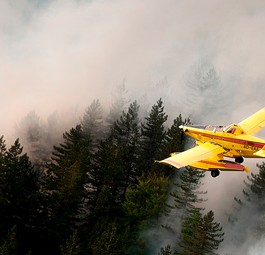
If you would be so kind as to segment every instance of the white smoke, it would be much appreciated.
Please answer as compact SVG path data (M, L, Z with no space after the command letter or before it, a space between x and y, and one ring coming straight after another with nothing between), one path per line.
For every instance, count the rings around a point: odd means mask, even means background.
M265 254L265 238L262 238L259 240L251 247L250 248L247 254L248 255L260 255Z
M264 103L262 96L264 89L261 85L264 81L264 39L263 30L265 19L262 11L264 7L263 1L232 1L225 1L209 0L199 3L195 0L181 1L136 0L94 1L33 1L27 0L15 1L1 0L0 32L0 78L1 100L0 117L5 120L2 124L2 132L8 132L15 120L33 110L42 115L64 108L68 105L78 106L81 112L95 97L108 102L111 91L124 79L129 90L136 99L146 94L152 105L161 95L170 110L177 114L185 111L185 104L180 104L180 99L185 93L185 76L192 65L201 59L214 66L221 79L226 97L224 104L229 105L230 110L229 115L215 117L213 112L214 124L221 118L229 122L232 112L242 112L241 107L255 109ZM194 100L194 110L198 106Z

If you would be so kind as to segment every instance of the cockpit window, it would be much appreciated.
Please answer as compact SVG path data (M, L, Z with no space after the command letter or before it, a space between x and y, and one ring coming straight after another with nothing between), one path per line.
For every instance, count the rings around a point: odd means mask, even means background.
M219 131L217 132L222 132L224 127L222 126L213 125L209 125L205 127L205 130L209 130L214 132Z
M223 132L227 132L231 127L231 125L227 126L226 125L223 129Z
M226 132L229 133L234 134L236 130L235 128L231 128Z
M236 129L234 125L230 125L226 127L222 130L226 133L234 134L236 131Z

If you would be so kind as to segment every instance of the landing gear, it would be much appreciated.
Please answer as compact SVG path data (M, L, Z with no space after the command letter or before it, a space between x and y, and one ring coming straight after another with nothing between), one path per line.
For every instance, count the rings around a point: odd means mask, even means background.
M243 163L244 159L242 156L237 157L235 158L235 162L240 164Z
M216 177L219 176L220 172L218 169L215 169L211 171L211 175L212 177Z

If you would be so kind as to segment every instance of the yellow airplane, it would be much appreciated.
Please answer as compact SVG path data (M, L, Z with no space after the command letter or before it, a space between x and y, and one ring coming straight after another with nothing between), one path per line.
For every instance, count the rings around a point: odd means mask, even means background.
M220 173L220 171L249 171L248 167L241 165L245 158L265 158L265 140L252 136L265 126L265 107L238 124L232 124L226 127L222 126L180 126L186 134L190 136L196 140L196 146L190 149L180 153L172 153L170 157L157 162L162 164L169 165L177 168L181 168L189 165L190 166L208 171L211 171L212 177L217 177ZM235 162L225 159L225 157L231 158L235 158Z

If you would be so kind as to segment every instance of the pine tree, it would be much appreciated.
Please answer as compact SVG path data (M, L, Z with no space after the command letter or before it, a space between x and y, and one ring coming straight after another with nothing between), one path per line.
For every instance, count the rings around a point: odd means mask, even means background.
M199 190L202 184L200 179L205 176L204 172L190 167L185 167L187 168L182 169L177 181L172 189L173 190L170 194L168 201L168 210L167 215L174 218L173 222L163 224L162 227L172 235L173 232L176 237L178 241L181 235L179 226L183 225L183 223L193 212L195 208L197 208L202 201L206 201L199 196L206 193ZM199 208L198 210L203 210L203 208Z
M114 95L113 96L113 100L112 105L111 105L109 114L107 118L108 123L111 125L117 120L118 120L121 115L122 115L123 111L125 111L128 106L130 101L127 97L127 91L125 83L125 81L123 81L121 85L118 86Z
M199 197L199 195L205 193L198 190L202 184L200 179L206 175L203 171L195 169L190 167L186 167L180 175L179 180L175 185L176 188L174 190L170 195L173 197L174 201L174 206L172 206L172 208L176 208L178 209L177 213L181 215L181 218L185 218L195 207L195 204L197 204L205 200Z
M166 211L166 207L167 191L169 187L169 178L159 175L155 174L149 176L146 178L139 178L137 186L129 189L126 195L126 199L123 203L123 208L128 218L132 223L134 228L139 226L135 224L144 225L140 227L149 226L148 222L150 222L156 219Z
M77 233L76 229L71 236L67 239L65 245L60 245L60 249L61 255L77 255L81 253L81 249L77 234Z
M2 166L0 170L0 192L1 196L0 205L2 224L6 225L8 225L8 228L20 223L23 224L28 224L31 219L32 215L31 210L33 206L35 196L38 189L37 178L37 173L33 170L33 166L28 158L27 154L22 154L23 149L20 144L18 138L14 144L9 149L5 151L4 147L3 139L1 146L4 152L2 155ZM1 229L7 229L2 225Z
M62 133L64 132L66 127L68 127L68 125L64 122L66 121L62 121L62 117L59 116L58 112L54 111L56 112L54 112L48 116L47 121L47 135L46 139L50 149L50 153L52 153L53 145L59 144L59 143L63 141L62 137ZM52 154L50 154L49 159L51 155Z
M166 132L165 138L163 142L163 146L161 151L161 155L162 157L167 156L171 153L174 152L180 152L184 150L184 147L186 139L185 135L180 127L182 125L187 125L191 123L189 119L183 119L181 115L181 114L175 119L174 120L172 125Z
M98 222L92 232L90 241L89 246L89 254L94 255L120 255L127 254L128 246L128 230L124 229L122 225L110 219L105 219L101 222Z
M222 232L222 228L219 223L214 222L214 214L211 210L205 215L203 217L199 209L194 208L189 216L184 220L181 233L180 251L175 252L176 255L184 255L188 254L193 255L216 255L215 251L218 249L219 245L223 240L224 233Z
M198 246L194 245L195 237L196 232L199 225L202 220L202 216L200 212L201 211L196 208L192 208L194 209L190 212L189 216L186 216L183 222L181 230L181 240L179 244L180 249L181 250L174 253L177 255L187 255L185 254L193 255L197 255L198 250Z
M91 140L91 148L94 153L97 149L100 141L104 140L105 137L106 139L107 128L105 123L104 122L103 110L101 105L98 99L92 102L90 106L86 109L85 113L81 122L82 128L85 134L89 136Z
M40 175L44 171L46 162L50 155L51 151L49 144L47 144L47 134L46 129L39 116L33 111L28 114L27 116L22 119L19 126L16 131L21 141L24 146L24 150L27 152L33 163L35 168L39 171Z
M88 174L90 187L89 211L88 220L89 228L93 230L90 239L92 254L111 254L115 251L115 254L125 254L120 252L126 249L120 246L121 242L126 246L128 239L127 234L121 234L119 228L123 231L128 227L121 222L124 215L122 204L129 187L135 185L137 176L136 168L138 148L139 132L139 126L138 113L139 107L137 103L133 102L128 109L127 113L123 112L119 119L114 122L109 137L100 143L98 150L93 159L93 166ZM121 225L114 224L113 221L117 221Z
M168 129L166 131L165 137L161 146L161 149L159 154L158 159L163 159L169 157L170 154L176 152L180 152L184 150L184 148L187 138L182 129L178 128L182 125L186 125L190 123L190 119L183 119L181 115L181 113L174 121L171 127ZM171 174L175 172L175 168L166 166L159 165L159 171L164 173L164 174L168 176L173 175Z
M92 193L90 194L94 196L94 205L98 206L99 198L108 197L108 201L106 201L105 208L109 208L111 215L121 209L121 204L124 199L128 187L135 184L137 176L136 168L138 148L139 138L139 128L138 111L139 107L135 101L130 106L127 113L123 112L123 113L119 120L115 121L112 128L110 136L100 144L99 148L94 158L93 167L89 173ZM100 215L107 210L101 211L103 212L97 211Z
M224 233L222 231L222 227L220 227L220 223L214 222L214 215L213 211L209 211L206 215L203 216L202 221L197 230L197 232L195 236L195 239L200 251L203 252L200 254L207 254L212 255L217 254L214 252L218 249L219 245L223 240Z
M88 189L90 190L89 195L89 208L90 214L89 216L91 224L93 224L101 218L108 217L106 216L114 217L119 214L119 206L121 202L121 185L123 172L121 166L118 147L114 146L113 138L111 136L101 143L98 150L92 160L92 166L88 174L89 184Z
M234 209L232 213L228 214L228 218L230 225L235 227L240 225L242 220L245 221L245 220L241 218L237 215L251 211L255 208L255 217L250 219L248 222L248 226L254 231L262 233L264 232L263 225L264 221L265 203L264 199L265 189L265 161L261 165L257 164L259 171L257 174L253 173L247 176L247 180L244 180L245 186L242 192L243 193L240 198L236 197L234 198L235 202L233 208ZM240 243L244 242L246 237L242 235L236 235L235 238L239 244Z
M258 174L251 173L251 175L247 177L249 182L245 182L248 191L244 191L245 196L252 200L255 199L259 199L264 197L265 191L265 163L264 161L261 165L257 165L259 169L259 170ZM265 210L265 206L264 204L262 206Z
M52 160L48 165L48 169L46 175L43 180L42 189L44 196L44 200L46 204L45 210L47 211L47 220L46 224L49 231L48 235L52 240L51 248L53 244L58 249L60 243L68 237L77 225L82 223L80 218L85 212L84 202L86 197L86 192L85 185L87 182L87 175L90 165L90 139L84 134L80 125L77 125L76 128L72 128L70 131L63 134L64 142L58 146L54 146L54 150Z
M193 119L200 122L208 120L211 113L212 108L214 107L215 111L220 111L220 117L225 105L224 100L225 96L223 87L220 79L215 69L211 64L206 61L199 61L193 65L187 75L186 85L185 90L186 88L185 94L182 100L183 105L185 105L186 112L184 113L194 116Z
M129 108L127 113L123 113L119 120L114 123L111 135L114 139L114 143L118 146L120 153L120 157L122 162L122 166L124 171L124 182L125 187L123 195L125 195L127 187L135 183L136 179L139 175L136 168L137 160L139 156L139 145L140 133L138 113L139 111L139 106L135 100L134 102L130 104Z
M17 230L17 236L19 245L17 249L21 252L24 251L32 240L31 237L34 235L39 211L39 206L38 193L39 189L37 172L35 172L27 154L23 154L23 149L20 144L18 138L8 150L7 150L3 136L0 139L0 165L1 163L0 172L0 216L1 214L0 229L1 237L5 236L8 230L16 226Z
M7 236L3 243L0 247L0 254L3 255L14 255L16 254L17 242L16 237L16 233L17 229L16 226L13 226L12 228L8 230Z
M164 124L167 119L167 115L164 112L163 102L160 98L152 108L148 117L145 118L146 122L141 125L141 152L139 168L142 173L146 174L150 171L152 167L155 168L154 164L153 164L155 160L159 155L161 151L161 145L165 137L165 129Z
M257 210L262 213L265 211L265 202L263 198L265 193L265 163L264 161L261 165L257 165L258 169L259 167L259 171L257 174L253 173L251 173L248 177L247 175L247 180L244 180L245 186L245 187L242 192L243 192L243 196L241 198L235 197L234 199L236 203L233 208L237 211L237 213L244 208L249 207L250 207L254 204ZM230 222L232 223L236 222L237 218L232 214L230 214L229 217Z
M115 223L109 223L105 224L104 223L104 228L102 229L97 230L102 233L98 234L94 241L91 245L92 255L114 255L119 254L117 250L119 246L119 241L117 233L117 227Z
M163 175L151 174L147 177L139 178L137 185L128 189L125 200L122 205L125 215L123 220L123 224L130 229L130 250L129 254L145 254L143 250L146 245L146 239L139 235L151 227L156 225L159 218L166 212L167 208L166 203L167 195L167 191L169 187L169 179Z

